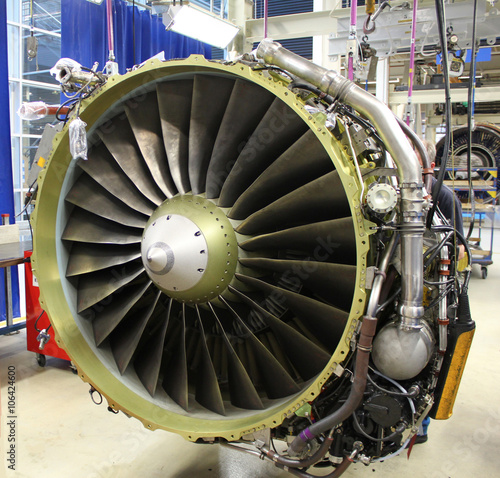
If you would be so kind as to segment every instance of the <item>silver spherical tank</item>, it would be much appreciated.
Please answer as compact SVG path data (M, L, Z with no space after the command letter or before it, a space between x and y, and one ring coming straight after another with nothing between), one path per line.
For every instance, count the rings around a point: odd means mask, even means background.
M433 351L435 340L429 326L422 320L422 328L408 330L401 328L399 322L392 322L384 326L376 336L373 345L373 350L372 357L375 364L379 371L390 378L397 380L411 379L420 373L425 367L429 361Z

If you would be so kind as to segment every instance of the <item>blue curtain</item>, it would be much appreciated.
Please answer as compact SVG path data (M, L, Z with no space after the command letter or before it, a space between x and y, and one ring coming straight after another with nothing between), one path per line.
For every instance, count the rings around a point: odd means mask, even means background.
M142 62L164 50L166 59L179 58L185 58L192 54L202 54L207 58L211 58L211 46L170 31L166 31L161 17L153 15L148 11L135 7L123 0L113 0L113 9L115 52L120 74L124 74L126 69ZM61 0L61 11L62 34L61 43L61 56L74 59L84 66L91 68L95 61L99 62L99 70L103 69L108 57L106 14L106 5L104 0L100 6L85 0ZM135 31L135 62L134 59L134 29Z
M10 126L9 101L8 67L7 38L7 21L6 0L0 0L0 45L4 46L0 50L0 169L0 214L10 214L10 223L14 224L14 202L12 166ZM12 267L12 289L13 309L14 317L19 317L20 313L19 306L19 289L17 267ZM6 320L4 273L4 269L0 269L0 320Z

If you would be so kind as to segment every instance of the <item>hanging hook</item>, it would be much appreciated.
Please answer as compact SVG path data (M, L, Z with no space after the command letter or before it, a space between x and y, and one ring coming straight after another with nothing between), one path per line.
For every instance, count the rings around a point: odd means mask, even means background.
M374 32L375 30L375 24L372 20L372 25L374 26L370 27L368 26L370 23L372 16L373 15L368 15L363 25L363 32L366 34L370 34Z
M364 23L363 28L364 33L367 34L373 33L374 30L375 32L375 21L376 19L385 8L390 5L388 0L384 0L380 5L373 15L368 15ZM370 21L372 24L371 28L370 25Z

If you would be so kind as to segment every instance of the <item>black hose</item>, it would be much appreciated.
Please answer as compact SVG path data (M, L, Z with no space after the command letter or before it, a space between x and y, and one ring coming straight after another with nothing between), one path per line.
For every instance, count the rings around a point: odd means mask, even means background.
M42 329L38 329L38 323L41 318L45 312L45 310L42 310L42 311L36 320L34 326L35 330L39 333L42 332ZM48 332L52 326L52 325L49 321L49 326L44 330L47 332Z
M309 91L314 94L320 99L324 101L328 104L332 104L334 100L332 96L328 95L323 92L318 88L311 84L307 83L303 81L298 81L294 80L287 87L291 89L294 88L303 89Z
M453 233L454 232L449 232L445 234L445 236L440 243L430 250L425 252L427 253L423 255L425 260L424 265L424 270L428 269L427 268L437 255L445 244L450 238ZM431 252L432 250L432 252L428 258L427 255Z
M454 289L454 286L453 285L449 285L443 292L441 292L439 296L430 304L425 308L430 309L431 309L435 306L446 296Z
M448 160L451 140L451 92L449 76L448 51L445 33L446 23L444 8L444 0L435 0L437 21L441 50L441 61L444 79L445 101L445 121L446 131L440 169L437 180L434 197L439 197L446 172L446 168ZM437 207L437 201L433 201L432 207L427 219L427 227L431 228L433 217Z
M70 98L61 104L57 110L55 116L57 120L58 121L66 123L69 117L69 115L71 111L74 107L80 100L79 98ZM69 108L68 112L66 114L64 119L63 119L59 116L61 109L66 106L70 107Z
M471 57L470 70L469 74L468 95L467 122L467 132L468 136L467 149L467 167L469 191L469 195L471 203L471 220L467 236L467 241L471 236L474 228L475 218L475 197L472 182L472 131L473 127L472 122L473 119L472 112L474 108L473 95L475 84L476 60L476 32L477 10L477 0L473 0L473 7L472 36Z
M456 234L456 236L465 248L465 252L467 253L469 257L469 262L471 257L471 253L470 248L465 237L457 230L452 226L444 225L440 225L438 226L434 226L432 227L432 231L439 232L443 232L450 231L455 234Z
M380 305L378 306L376 310L375 315L376 316L382 311L391 303L395 300L395 298L399 295L401 291L401 287L398 287L396 291L386 300Z

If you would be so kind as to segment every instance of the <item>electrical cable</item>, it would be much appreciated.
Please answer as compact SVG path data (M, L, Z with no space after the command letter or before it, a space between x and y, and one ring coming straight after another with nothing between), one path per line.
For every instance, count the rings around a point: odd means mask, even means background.
M437 226L432 226L432 231L442 232L445 231L454 231L455 235L464 246L467 255L468 261L467 267L465 270L465 275L464 282L462 288L462 292L466 292L468 290L468 286L470 281L471 273L471 251L467 241L464 236L451 226L443 225Z
M424 284L429 285L434 285L438 286L454 284L455 283L455 279L450 279L446 281L429 281L424 279Z
M267 66L261 67L256 67L252 68L252 71L261 71L265 70L276 71L281 73L287 76L293 81L295 80L295 77L291 74L286 71L278 67L270 66L265 65Z
M385 442L393 440L394 438L402 433L406 427L406 425L402 424L399 425L394 432L382 438L376 438L369 435L361 426L355 412L352 414L354 425L355 430L368 439L375 442Z
M60 105L57 111L56 112L55 116L58 121L66 123L69 117L69 115L71 111L79 100L78 98L70 98ZM64 119L63 119L59 116L62 108L69 105L70 105L67 114L66 114Z
M37 324L38 326L38 322L45 312L45 310L42 310L41 314L38 317L35 322L34 327L36 331L40 333L43 330L38 329ZM49 325L46 330L47 333L53 325L49 323Z
M305 82L294 80L287 86L291 89L295 88L304 90L309 91L314 94L320 99L324 101L329 105L333 103L333 99L331 96L324 93L318 88L312 85Z
M339 111L350 118L354 121L360 124L366 129L370 131L370 133L374 138L379 145L385 150L385 145L383 141L377 133L373 126L368 122L362 118L358 115L349 110L350 109L341 103L338 107Z
M396 381L386 376L374 369L370 366L369 369L370 370L377 375L383 378L398 388L404 393L408 393L406 389L400 384ZM407 400L410 406L410 407L412 414L412 426L414 425L415 419L415 415L416 411L414 402L410 397L406 397Z
M446 172L446 167L450 150L451 136L451 90L449 76L448 54L447 43L445 35L446 19L444 9L444 0L435 0L437 23L441 48L441 61L444 79L445 103L445 120L446 132L444 142L443 154L441 160L441 165L435 188L435 197L438 197L441 190ZM427 218L427 227L430 228L432 224L432 220L437 207L437 201L433 201L433 205Z
M374 459L371 460L371 463L382 462L387 460L393 457L397 456L402 453L401 452L405 450L409 443L411 439L411 437L409 437L397 451L388 455Z
M380 391L381 391L387 394L397 396L414 398L415 397L419 394L419 391L417 387L414 388L413 391L409 392L398 392L389 390L379 385L373 380L369 374L367 374L367 377L370 383L376 388Z
M392 294L392 296L387 299L384 303L378 306L376 310L375 315L377 315L385 309L385 307L391 303L393 303L394 299L398 296L401 291L401 287L398 287L396 291Z
M439 244L427 250L424 255L424 270L427 269L427 268L434 259L445 244L450 238L453 233L454 232L448 232Z
M454 286L453 285L449 285L434 301L427 306L427 309L431 309L436 306L439 302L453 290L454 290Z

